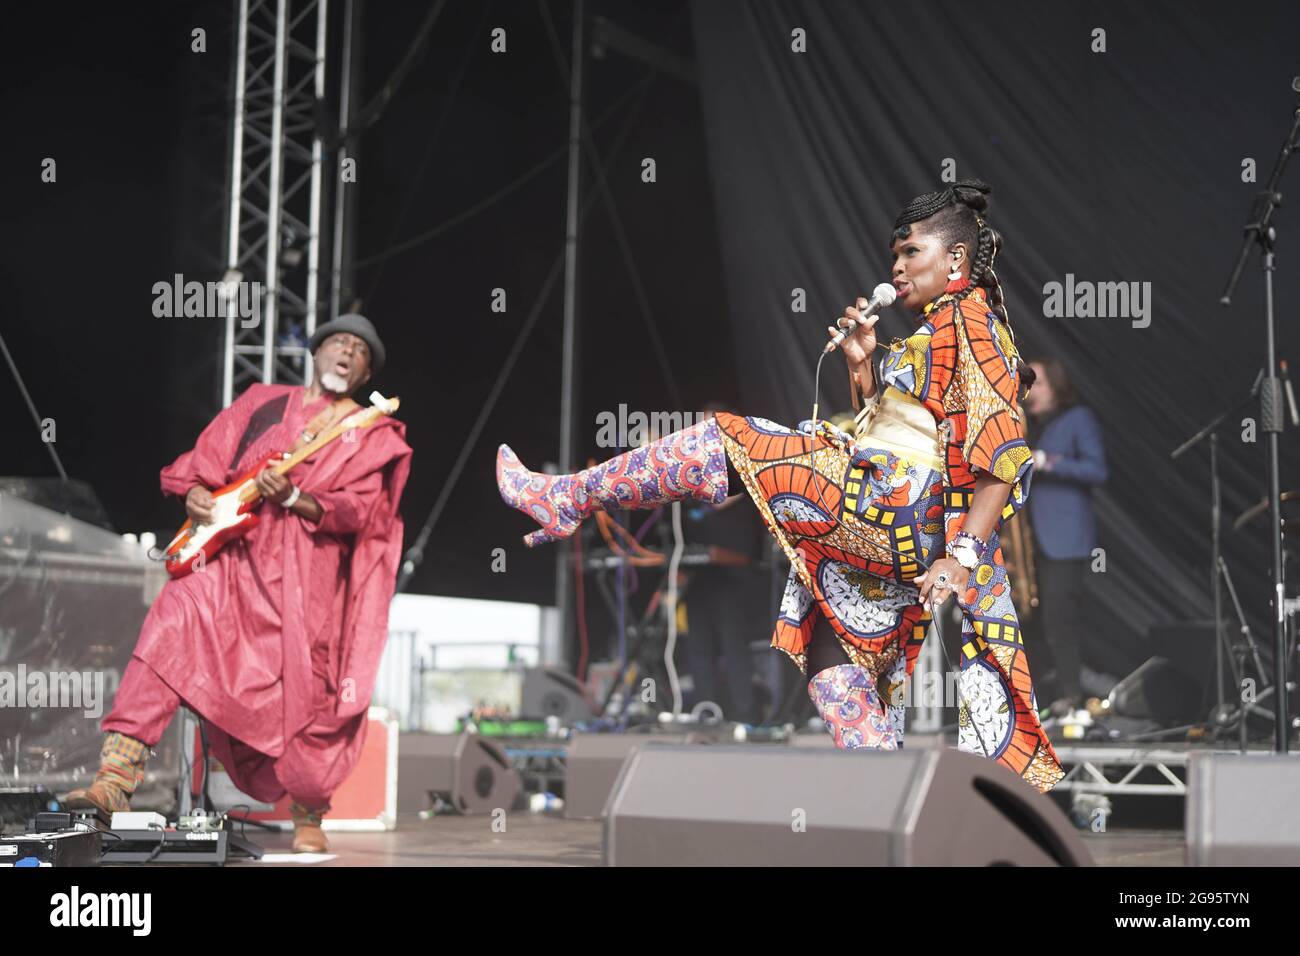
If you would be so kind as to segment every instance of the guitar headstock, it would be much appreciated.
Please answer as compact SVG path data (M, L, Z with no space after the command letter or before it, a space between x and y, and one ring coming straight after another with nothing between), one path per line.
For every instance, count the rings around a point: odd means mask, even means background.
M396 397L389 399L384 397L376 391L370 394L372 404L353 413L338 424L341 430L347 430L365 427L375 422L380 415L391 415L400 407L400 400Z
M400 399L396 397L390 398L385 398L382 394L377 391L373 391L370 395L371 407L379 409L382 414L391 415L395 413L400 406Z

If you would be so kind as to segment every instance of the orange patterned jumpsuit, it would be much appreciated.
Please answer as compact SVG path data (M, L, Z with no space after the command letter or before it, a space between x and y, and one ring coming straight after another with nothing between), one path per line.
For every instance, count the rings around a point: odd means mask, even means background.
M825 423L804 422L794 430L762 418L717 415L728 457L793 565L771 643L803 668L818 613L827 618L850 660L869 671L901 746L904 709L898 691L912 671L931 619L913 581L958 533L974 495L975 471L984 471L1011 485L1008 502L964 593L956 595L963 614L959 690L959 748L994 759L1043 792L1065 776L1041 724L997 531L1026 504L1033 466L1018 401L1018 354L1006 324L989 310L982 288L960 296L944 295L928 306L917 330L905 340L896 340L882 357L877 399L923 407L932 415L945 451L944 461L895 447L876 447L860 427L857 440Z

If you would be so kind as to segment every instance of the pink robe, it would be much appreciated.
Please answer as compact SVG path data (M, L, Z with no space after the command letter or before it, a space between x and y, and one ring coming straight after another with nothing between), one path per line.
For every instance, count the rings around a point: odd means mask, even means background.
M166 583L145 620L135 654L208 723L212 750L240 789L259 800L274 802L287 792L304 804L324 803L353 768L364 741L366 717L387 632L388 613L401 553L403 526L397 507L409 473L410 451L402 422L383 416L375 424L331 443L291 471L289 478L325 510L317 525L268 501L257 508L261 523L245 536L225 545L203 570ZM214 489L229 482L268 452L289 450L308 422L328 405L327 397L302 407L303 387L254 384L208 425L193 447L161 472L162 491L182 497L197 483ZM259 416L265 429L231 462L255 412L287 395L282 421L274 421L274 405Z

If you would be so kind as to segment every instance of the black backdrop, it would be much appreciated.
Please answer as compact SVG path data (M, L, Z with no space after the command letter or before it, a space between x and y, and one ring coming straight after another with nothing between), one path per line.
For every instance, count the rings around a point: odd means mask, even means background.
M1263 282L1254 259L1229 310L1217 306L1257 184L1242 183L1242 158L1253 157L1264 182L1300 99L1289 87L1299 68L1300 7L1279 2L1188 6L1176 3L1121 4L768 2L693 4L703 106L742 391L748 412L788 421L809 416L815 351L828 319L888 276L887 241L896 212L915 194L939 188L943 162L952 159L957 177L979 176L995 187L989 220L1006 238L998 264L1016 333L1027 357L1058 356L1104 424L1111 477L1096 497L1108 572L1094 577L1097 634L1117 670L1143 659L1147 624L1209 616L1208 454L1201 448L1174 466L1167 454L1206 420L1247 392L1264 359ZM1153 304L1149 328L1121 318L1044 318L1043 288L1069 273L1078 280L1150 282ZM1267 646L1269 548L1262 520L1227 539L1227 556L1262 642ZM1225 523L1265 493L1263 442L1243 443L1239 425L1222 433ZM1276 286L1279 354L1296 362L1300 215L1283 210ZM822 378L830 408L847 404L845 376L838 358ZM1300 457L1293 428L1284 438L1283 488L1295 486ZM895 309L881 323L886 338L908 331L908 319ZM794 288L807 292L807 314L791 311ZM1106 52L1092 53L1092 30L1105 29ZM805 30L806 53L792 51L792 30Z
M1099 498L1110 571L1099 578L1099 636L1136 658L1147 622L1208 613L1205 453L1171 468L1168 449L1248 386L1263 357L1258 271L1248 273L1232 310L1215 306L1256 185L1240 182L1241 158L1255 157L1265 177L1293 109L1299 13L1291 3L1235 3L1216 12L1173 4L801 4L588 0L587 16L605 18L697 65L698 85L661 74L629 100L648 68L614 50L588 61L587 118L610 117L594 132L650 309L687 409L718 398L782 420L808 414L814 353L826 319L884 277L887 230L903 201L937 185L942 158L996 186L992 220L1008 238L1001 265L1016 329L1029 354L1060 353L1106 425L1112 476ZM230 2L156 3L134 9L53 3L15 8L0 35L0 101L9 122L0 178L7 228L0 239L1 327L42 413L57 418L60 451L72 476L92 481L118 529L172 532L181 513L157 492L157 470L187 446L217 408L217 329L209 323L153 318L151 285L176 273L219 278L230 71ZM359 287L394 356L379 386L403 397L416 457L402 511L412 534L425 517L563 238L567 84L553 54L541 8L533 0L450 3L397 97L361 141ZM518 541L528 521L500 505L491 477L496 443L509 440L530 465L556 457L561 303L556 291L451 497L413 591L546 602L552 598L554 550L526 551ZM602 410L673 408L608 212L598 204L586 225L581 278L580 456L596 455L594 420ZM1151 328L1135 330L1121 320L1043 320L1040 289L1070 272L1082 279L1151 281L1156 303ZM367 3L362 99L372 97L404 54L429 2ZM54 473L11 376L1 370L0 475ZM1287 206L1279 216L1279 351L1295 360L1299 220ZM1228 555L1262 635L1268 546L1258 526L1228 539ZM1262 493L1263 446L1224 442L1225 511L1230 518ZM374 257L491 196L557 149L561 159L467 221L397 255ZM481 33L484 21L510 28L510 55L492 57ZM547 3L561 47L567 49L571 5ZM494 287L510 290L509 324L487 309ZM1283 486L1300 484L1292 429ZM59 157L58 185L39 181L43 156ZM209 54L190 53L190 29L209 29ZM844 401L842 374L829 375L827 406ZM509 548L510 573L492 572L492 548ZM640 160L658 158L659 182L642 184ZM790 313L790 289L807 289L808 313ZM1091 54L1089 31L1107 29L1108 53ZM807 30L808 53L790 53L792 28ZM887 314L886 334L904 333L904 317ZM613 154L616 132L631 117L621 153Z

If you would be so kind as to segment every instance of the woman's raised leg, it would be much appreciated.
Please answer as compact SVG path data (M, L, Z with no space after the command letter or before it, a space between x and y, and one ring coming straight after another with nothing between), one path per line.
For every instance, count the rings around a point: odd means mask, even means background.
M503 501L537 521L541 528L523 538L528 547L569 537L594 510L614 511L651 508L688 497L719 504L727 497L729 484L727 458L716 419L711 418L686 429L675 432L646 446L625 453L576 474L552 476L528 470L506 444L499 447L497 463L497 483Z

